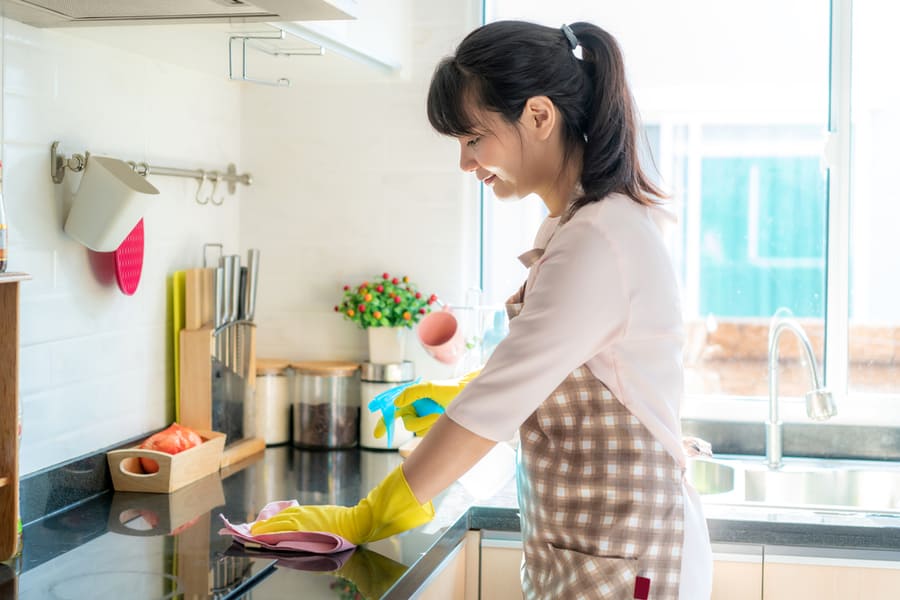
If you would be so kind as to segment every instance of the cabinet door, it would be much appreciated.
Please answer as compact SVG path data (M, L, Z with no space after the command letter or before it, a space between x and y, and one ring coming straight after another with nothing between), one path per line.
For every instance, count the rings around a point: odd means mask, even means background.
M714 571L712 600L760 600L762 596L762 546L738 544L721 545L714 546ZM523 555L521 541L494 538L487 534L482 537L481 550L481 598L491 600L521 600L523 596L521 587L520 570Z
M762 546L747 544L713 544L713 560L714 558L712 600L758 600L762 599L763 575L763 557Z
M893 598L900 589L900 562L875 560L864 560L793 556L787 557L771 556L767 553L764 566L764 588L763 600L869 600L873 598Z
M482 540L481 555L481 598L487 600L522 600L523 596L520 575L520 570L523 554L521 542L502 542L495 540Z
M469 531L463 541L442 564L437 572L431 576L420 591L414 596L414 600L478 600L477 584L478 572L477 566L478 544L479 536L477 531Z
M389 70L396 70L409 61L413 27L412 22L413 0L366 0L355 5L356 20L330 20L283 22L275 24L287 32L320 46L327 51L370 64L378 65ZM443 12L447 9L437 8L444 4L458 12L457 3L434 3L428 7L429 12Z

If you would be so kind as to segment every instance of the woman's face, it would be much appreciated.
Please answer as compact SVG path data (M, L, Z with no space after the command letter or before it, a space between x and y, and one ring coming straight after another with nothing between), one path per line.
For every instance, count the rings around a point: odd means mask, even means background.
M495 197L502 200L509 200L522 198L535 190L536 184L532 172L528 169L529 155L526 141L514 124L510 124L497 113L483 111L479 116L479 121L482 125L482 131L477 134L458 138L460 145L460 168L467 172L473 172L478 179L492 188Z

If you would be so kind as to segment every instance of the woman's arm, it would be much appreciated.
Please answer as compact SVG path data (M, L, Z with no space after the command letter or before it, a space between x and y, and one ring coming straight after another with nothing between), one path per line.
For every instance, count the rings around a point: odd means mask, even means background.
M493 448L497 442L480 436L459 425L443 414L401 467L410 489L420 504L425 504L461 477Z

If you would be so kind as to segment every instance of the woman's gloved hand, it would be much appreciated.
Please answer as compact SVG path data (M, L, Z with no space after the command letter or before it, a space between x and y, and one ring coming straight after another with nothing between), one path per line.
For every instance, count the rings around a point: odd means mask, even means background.
M434 509L431 502L420 504L410 489L401 467L397 467L375 488L355 506L312 505L286 508L268 519L254 523L250 529L253 535L291 531L320 531L336 534L357 545L385 538L421 525L434 518Z
M467 374L460 379L431 381L408 386L400 393L394 401L396 418L402 418L405 428L419 436L424 436L430 429L440 416L439 412L428 410L418 410L417 402L426 399L430 399L445 409L467 384L480 374L480 369ZM374 438L382 438L387 431L382 417L377 423L374 432Z

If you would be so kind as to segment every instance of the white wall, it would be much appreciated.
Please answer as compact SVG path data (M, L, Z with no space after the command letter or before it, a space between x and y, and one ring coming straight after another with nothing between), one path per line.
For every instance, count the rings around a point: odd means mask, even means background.
M171 271L199 266L203 242L223 242L227 253L258 247L263 251L257 313L259 355L307 359L365 359L365 333L332 312L343 283L357 282L386 270L410 276L423 290L458 304L478 278L478 190L473 178L459 172L456 143L431 132L423 106L433 66L480 21L479 3L408 2L401 4L410 22L407 55L401 75L385 75L345 59L316 63L291 62L293 88L284 89L233 82L192 57L205 51L188 45L198 40L172 29L44 30L5 19L3 67L3 141L4 191L10 222L11 270L30 272L34 278L22 286L20 396L23 407L22 474L27 474L163 426L171 421L170 314L166 307L166 280ZM195 183L190 179L151 177L161 193L145 220L147 245L141 287L133 297L123 296L86 251L61 229L80 176L70 172L61 186L49 178L49 146L59 139L64 153L90 152L174 167L221 169L230 161L254 175L254 182L216 208L194 204ZM426 378L448 375L450 370L424 355L410 335L408 356ZM261 73L267 67L254 56Z
M237 250L239 195L227 197L222 207L202 207L194 203L195 184L190 179L151 177L160 192L145 220L145 260L139 289L133 297L123 295L87 251L62 231L72 191L77 189L80 174L68 173L62 186L53 184L49 175L49 151L52 140L60 140L65 154L88 151L165 166L222 169L232 160L242 169L240 139L240 89L215 73L199 73L93 43L60 30L37 29L6 19L4 25L3 147L4 191L10 223L11 254L9 269L33 274L33 280L22 285L20 394L23 410L21 469L23 475L160 427L171 421L169 325L171 317L166 308L166 277L174 270L200 265L202 242L215 241Z
M474 176L459 171L457 142L434 134L427 121L425 103L430 76L438 60L451 52L480 18L476 2L450 3L433 0L409 3L413 48L400 75L379 74L372 69L350 64L334 73L322 73L313 81L295 79L292 87L245 86L241 118L243 155L257 182L245 192L241 207L241 246L261 248L261 261L258 306L258 352L260 356L312 359L366 359L366 338L364 332L332 310L342 297L342 284L356 285L383 272L409 276L423 292L434 293L452 304L463 303L466 288L478 283L478 190ZM423 353L411 334L408 343L408 358L415 360L419 376L447 376L450 371Z

